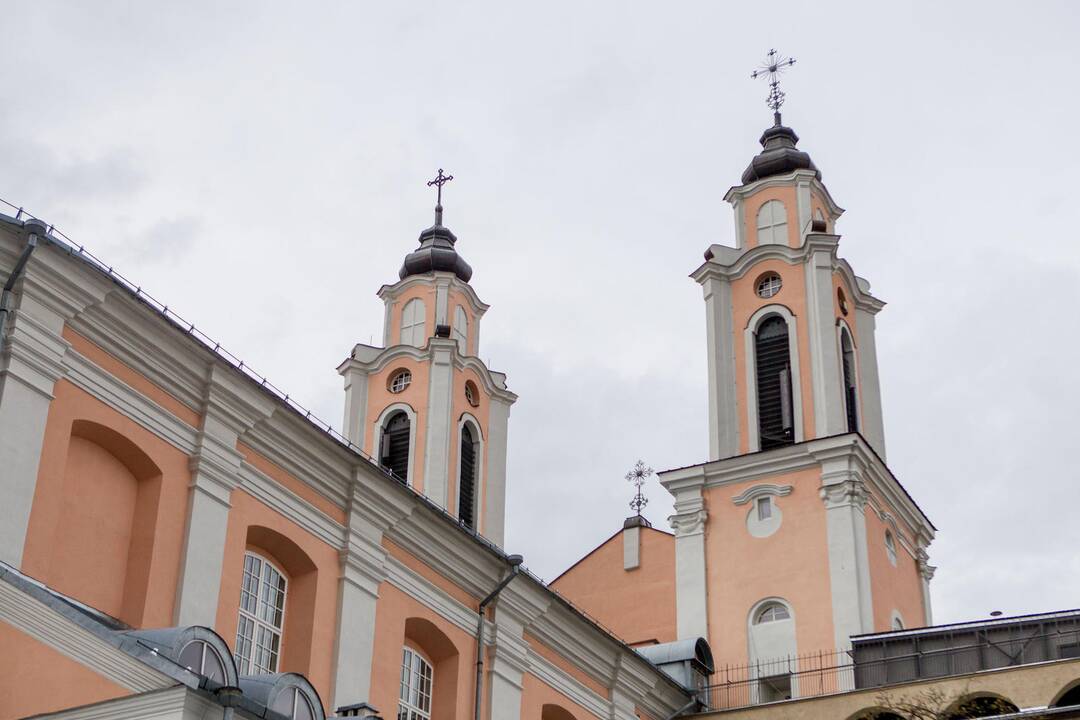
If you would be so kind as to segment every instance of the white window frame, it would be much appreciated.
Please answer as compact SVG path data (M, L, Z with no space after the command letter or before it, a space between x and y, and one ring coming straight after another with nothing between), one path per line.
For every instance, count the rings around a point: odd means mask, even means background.
M753 625L759 625L788 620L791 620L791 613L789 608L783 603L776 601L768 601L762 606L756 609L754 614L753 621ZM763 616L773 610L773 617L763 620ZM775 617L781 610L784 613L785 617Z
M401 666L397 717L403 720L431 720L432 715L431 711L434 694L434 667L419 651L412 647L404 646ZM427 673L427 688L426 707L420 694L421 689L419 681L414 688L413 682L423 677L423 672L426 667Z
M288 593L288 577L282 570L264 556L250 550L244 552L244 566L242 578L240 606L238 610L237 638L234 652L238 675L243 675L278 672L283 649L283 641ZM266 581L265 572L266 568L272 569L282 580L282 598L279 627L261 618L264 605L263 586ZM247 573L247 561L249 557L260 563L257 580L254 612L244 607L245 582ZM256 664L256 649L259 645L260 629L277 638L277 653L267 665ZM241 656L241 634L245 626L245 620L251 623L251 636L243 638L250 644L250 656Z
M757 519L760 521L767 521L772 517L773 505L771 496L765 496L757 498L755 504L757 515Z
M463 427L469 424L476 448L476 454L474 472L474 506L473 510L474 524L473 530L478 534L482 533L483 525L481 515L482 501L484 490L484 459L485 439L480 429L481 425L475 416L466 412L459 420L457 430L457 440L459 449ZM455 508L460 504L461 482L461 460L459 456L457 460L456 492L457 498ZM460 518L460 508L458 508L458 515Z
M864 431L862 408L862 399L860 377L859 352L855 342L855 336L845 319L837 318L837 348L839 363L840 376L839 380L843 395L845 418L846 427L846 386L844 380L843 366L844 350L844 335L846 334L851 347L853 364L852 370L855 387L855 413L857 426L860 432Z
M788 221L786 207L782 201L775 199L771 199L762 204L756 214L757 246L772 244L783 245L790 245L787 227ZM777 217L777 210L779 214L779 221Z
M468 327L469 323L467 314L461 305L455 305L454 323L451 328L451 336L458 344L459 354L464 356L468 354Z
M405 412L410 422L409 449L409 466L406 481L407 487L413 487L413 480L415 462L416 448L417 416L416 412L409 404L402 402L396 402L386 407L375 421L373 430L372 445L375 451L376 463L382 454L381 441L384 427L394 413L399 410Z
M400 326L400 344L418 347L423 347L426 340L425 334L426 320L426 304L422 298L413 298L406 302L402 310Z
M897 551L895 538L895 534L890 529L886 529L884 535L884 542L887 555L890 562L893 566L897 566Z
M402 368L395 371L391 377L388 386L388 390L392 393L397 394L403 392L411 385L412 379L412 372L407 368ZM397 379L405 375L405 379L399 388L395 389Z

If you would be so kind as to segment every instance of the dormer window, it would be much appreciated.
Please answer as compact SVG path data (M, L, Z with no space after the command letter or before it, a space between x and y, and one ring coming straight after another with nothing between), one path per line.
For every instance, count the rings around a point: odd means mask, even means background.
M758 245L774 244L787 245L788 241L786 208L780 200L769 200L760 207L757 216L757 239Z

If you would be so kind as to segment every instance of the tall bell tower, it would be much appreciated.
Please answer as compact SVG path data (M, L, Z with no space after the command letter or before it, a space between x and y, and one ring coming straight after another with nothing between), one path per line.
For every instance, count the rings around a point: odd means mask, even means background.
M481 301L469 283L473 270L456 249L457 236L443 224L442 186L454 178L440 171L429 184L438 190L434 225L420 232L418 248L406 256L395 283L381 287L378 293L385 306L382 347L358 344L337 370L344 378L346 397L344 423L346 437L378 462L389 475L428 497L466 526L501 546L504 534L507 432L510 408L518 397L507 388L505 374L490 370L479 358L480 321L489 306Z
M691 277L702 286L706 309L708 366L709 462L659 473L661 482L674 495L677 637L708 637L719 663L751 663L808 652L848 649L851 635L930 624L928 548L936 529L887 467L875 341L875 317L884 305L840 255L836 225L843 212L822 181L823 176L780 115L779 72L792 63L772 53L761 72L769 77L773 123L760 138L762 148L724 198L734 208L735 246L712 244Z

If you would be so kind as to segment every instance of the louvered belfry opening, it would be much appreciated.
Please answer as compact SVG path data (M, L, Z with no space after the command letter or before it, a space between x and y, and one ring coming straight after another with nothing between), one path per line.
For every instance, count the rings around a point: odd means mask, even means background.
M459 522L470 528L475 530L475 513L476 455L476 444L469 424L464 424L461 431L460 465L458 511Z
M772 316L761 323L756 333L755 352L757 375L756 379L760 448L764 450L794 443L794 431L788 330L787 323L780 316Z
M409 465L410 449L410 421L408 416L403 410L393 414L384 425L380 442L380 464L394 475L396 479L403 483L407 482Z
M859 431L858 423L857 406L855 356L849 333L845 329L841 334L842 362L847 428L850 433Z

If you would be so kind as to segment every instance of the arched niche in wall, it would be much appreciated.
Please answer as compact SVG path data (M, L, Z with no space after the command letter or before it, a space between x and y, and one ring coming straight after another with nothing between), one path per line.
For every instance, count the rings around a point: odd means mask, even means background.
M162 477L161 469L136 443L112 428L87 420L75 420L72 425L65 463L59 512L51 546L48 581L53 587L133 626L141 625L147 597Z
M281 652L278 671L309 673L313 646L313 631L315 623L315 606L318 576L318 568L304 550L291 538L273 529L253 524L246 529L246 550L268 560L285 575L286 590L281 641ZM238 598L235 612L240 612Z
M990 717L1011 713L1018 712L1018 707L1005 697L991 693L981 693L964 696L954 703L944 714L945 720L964 720L973 718Z
M543 704L541 712L540 720L576 720L576 717L562 706L553 704Z
M453 642L438 626L424 618L410 617L405 621L404 645L418 649L432 663L432 717L456 717L457 693L460 673L465 671L460 662L460 651Z

